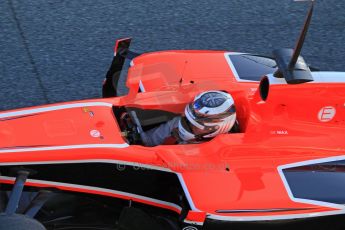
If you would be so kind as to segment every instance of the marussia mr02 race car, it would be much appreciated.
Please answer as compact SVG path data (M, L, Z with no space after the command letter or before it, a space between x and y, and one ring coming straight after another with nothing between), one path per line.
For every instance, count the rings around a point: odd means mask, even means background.
M114 58L103 85L103 98L70 102L0 112L0 166L1 200L0 229L14 230L29 229L116 229L137 230L141 229L196 230L255 229L289 229L302 227L310 229L345 229L345 223L345 73L335 72L322 72L308 66L300 54L313 11L312 3L300 36L294 49L280 49L273 51L273 58L243 53L220 51L167 51L139 54L129 50L131 39L121 39L116 42ZM143 132L182 114L186 105L199 93L208 90L221 90L231 93L235 101L237 111L238 127L232 133L222 134L207 142L196 144L162 145L154 147L145 147L141 140Z

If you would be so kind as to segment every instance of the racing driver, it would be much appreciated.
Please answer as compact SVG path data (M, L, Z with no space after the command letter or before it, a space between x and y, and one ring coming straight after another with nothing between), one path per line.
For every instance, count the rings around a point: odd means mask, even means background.
M144 146L155 146L163 144L179 144L198 143L209 140L219 134L228 133L233 127L236 122L236 112L233 98L230 94L222 91L206 91L196 96L193 101L185 107L184 116L179 116L172 119L171 120L145 132L146 137L144 141Z

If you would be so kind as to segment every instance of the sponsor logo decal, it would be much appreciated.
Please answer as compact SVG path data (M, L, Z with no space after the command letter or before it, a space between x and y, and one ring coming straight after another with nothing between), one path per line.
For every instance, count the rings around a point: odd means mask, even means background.
M327 122L331 121L334 117L336 113L336 109L334 107L330 106L326 106L322 108L321 109L318 114L318 117L319 121L323 122Z
M92 111L87 107L83 107L82 109L84 113L87 113L91 116L89 117L94 117L94 112Z
M101 136L101 135L100 131L96 130L91 130L90 133L91 136L96 138L100 138Z
M269 134L276 135L288 135L289 134L287 130L274 130L269 132L271 133Z

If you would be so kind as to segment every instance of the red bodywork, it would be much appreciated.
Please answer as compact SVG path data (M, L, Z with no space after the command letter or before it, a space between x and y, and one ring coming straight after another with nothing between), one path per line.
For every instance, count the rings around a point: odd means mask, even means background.
M0 165L7 165L60 162L61 163L97 161L104 162L119 162L130 165L135 164L145 167L171 172L178 175L191 209L185 221L196 224L201 224L207 219L230 221L248 221L304 218L345 213L344 206L331 203L299 199L292 196L281 170L289 164L327 158L343 159L345 147L344 137L345 125L345 81L340 79L340 73L315 73L315 82L288 86L284 79L277 79L271 75L265 76L269 83L268 98L264 101L260 95L259 82L239 80L225 57L226 51L167 51L144 54L134 59L128 72L127 85L129 89L129 95L120 97L72 102L7 111L0 113ZM112 110L113 105L163 110L182 114L185 106L201 91L214 90L227 90L234 97L241 133L221 134L209 142L200 144L178 145L164 145L150 148L138 145L127 145L121 134ZM176 205L93 188L59 183L49 183L29 179L26 185L33 186L55 187L64 190L103 195L132 200L178 212L182 210ZM1 177L1 183L13 183L13 178Z

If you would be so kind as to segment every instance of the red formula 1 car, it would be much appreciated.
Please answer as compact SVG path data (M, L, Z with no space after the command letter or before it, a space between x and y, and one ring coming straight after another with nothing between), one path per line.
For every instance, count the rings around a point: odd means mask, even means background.
M345 122L345 73L322 72L308 67L300 53L312 14L312 5L295 49L280 49L273 52L273 58L243 53L220 51L168 51L138 54L129 50L131 39L118 40L115 47L115 55L103 86L103 99L69 102L0 112L0 180L1 200L0 229L16 230L29 229L119 229L133 230L146 229L220 230L231 229L289 229L296 227L315 229L343 229L345 225L345 144L344 140ZM196 94L209 90L222 90L231 93L235 101L239 126L236 132L220 135L207 142L196 144L164 145L153 147L143 147L141 139L142 132L182 114L185 106Z

